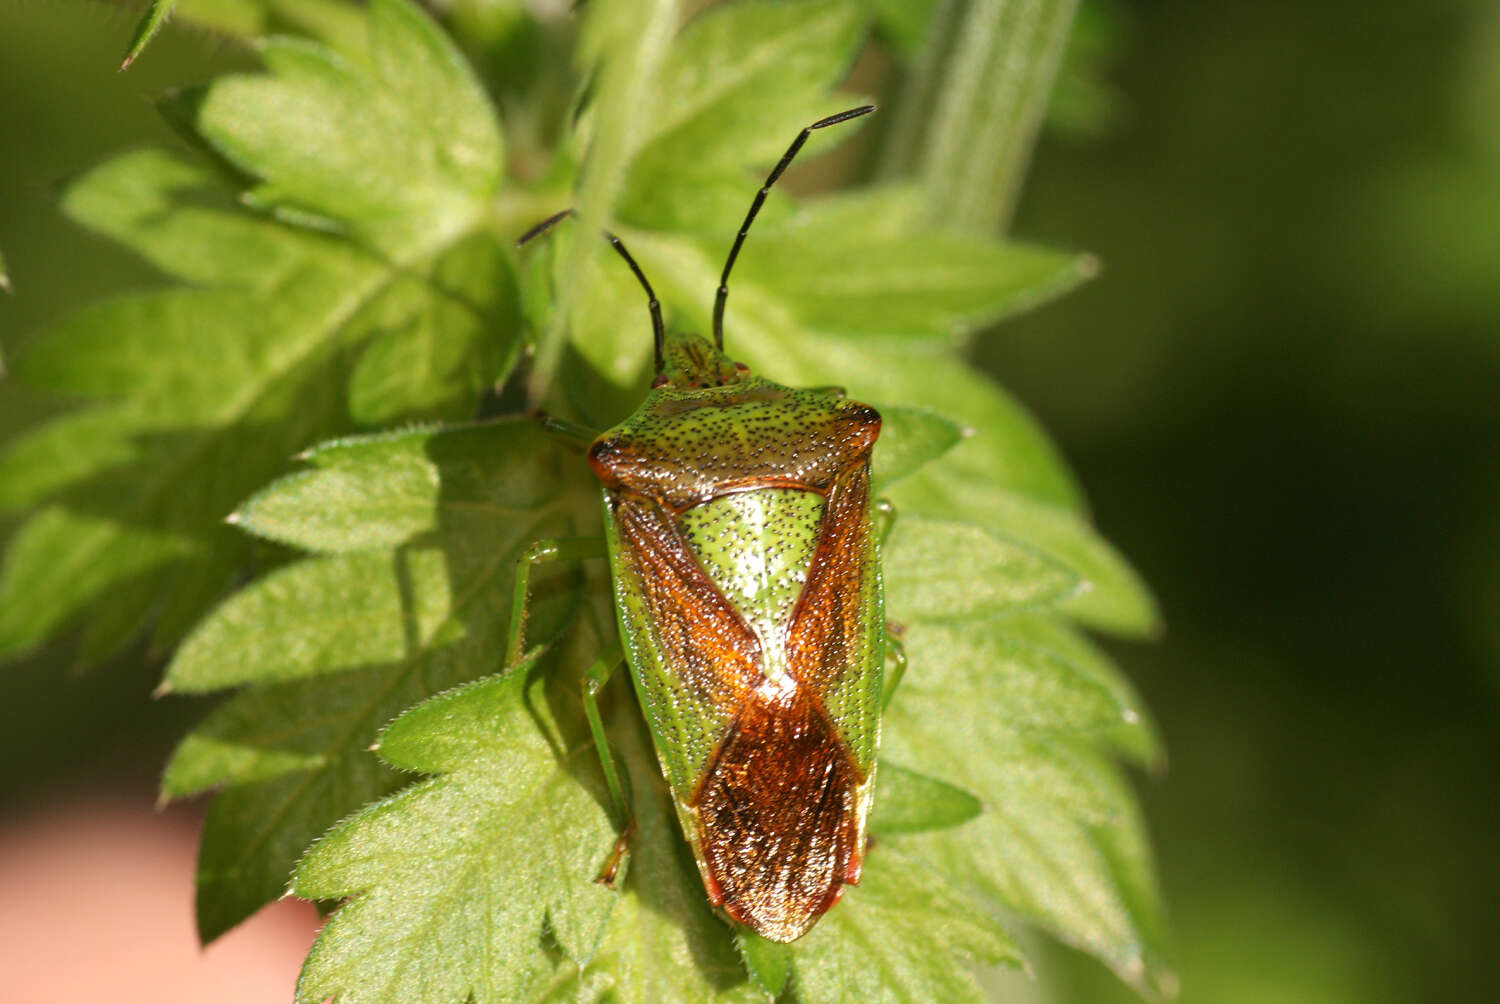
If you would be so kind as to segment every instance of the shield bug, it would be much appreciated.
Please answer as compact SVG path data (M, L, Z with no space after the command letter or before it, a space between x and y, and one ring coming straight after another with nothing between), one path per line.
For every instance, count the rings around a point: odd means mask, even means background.
M712 339L665 332L659 304L641 269L615 235L605 234L647 292L654 337L656 378L636 413L591 441L587 457L602 486L606 545L622 649L668 785L711 903L731 919L775 942L801 937L860 875L876 765L887 636L870 473L871 451L882 425L879 413L832 390L789 388L752 373L722 352L729 274L766 195L813 131L866 114L868 105L825 118L802 130L758 192L727 257L715 302ZM612 881L633 827L594 697L622 656L609 652L586 673L584 706L625 831L600 880ZM598 546L576 540L541 543L520 563L510 657L517 659L529 566L538 561L585 557ZM524 244L569 214L566 210L536 226L518 242Z

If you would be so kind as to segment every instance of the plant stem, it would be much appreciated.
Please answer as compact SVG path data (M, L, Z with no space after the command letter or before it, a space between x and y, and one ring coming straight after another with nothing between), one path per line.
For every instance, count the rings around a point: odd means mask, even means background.
M591 5L580 43L586 70L594 69L591 141L588 145L577 191L576 211L580 234L564 254L556 278L558 293L552 317L538 345L528 392L533 408L540 405L552 383L568 332L572 307L605 241L588 238L605 227L624 181L625 173L652 108L651 93L656 74L680 19L676 0L597 0ZM621 54L601 60L598 53Z
M923 183L932 219L947 225L987 231L1005 230L1013 213L1078 0L945 0L937 5L924 49L918 58L881 160L880 175L913 177Z

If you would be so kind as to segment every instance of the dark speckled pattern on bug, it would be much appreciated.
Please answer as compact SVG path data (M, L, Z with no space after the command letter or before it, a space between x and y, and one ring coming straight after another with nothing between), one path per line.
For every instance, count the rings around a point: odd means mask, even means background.
M859 875L878 743L883 650L883 606L869 495L869 457L881 424L875 409L824 391L791 389L754 376L696 336L671 336L664 374L635 415L597 439L589 453L603 487L620 630L653 738L712 903L773 941L790 941L804 933Z

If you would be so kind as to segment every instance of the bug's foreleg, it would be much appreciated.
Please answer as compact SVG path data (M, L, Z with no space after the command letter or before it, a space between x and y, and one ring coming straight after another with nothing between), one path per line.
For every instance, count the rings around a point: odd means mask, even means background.
M596 881L612 886L629 848L635 825L629 794L628 776L620 771L608 741L599 707L598 695L623 660L621 645L616 640L585 672L581 680L582 704L616 818L621 822L620 834ZM506 668L518 665L522 659L531 572L535 565L558 562L574 562L607 555L604 542L600 536L538 540L517 561L506 651Z
M881 498L874 503L873 508L876 521L877 536L880 547L884 547L897 519L897 511L894 505L889 499Z
M605 543L601 537L578 537L538 540L517 561L504 665L508 668L518 665L522 660L529 591L532 568L538 564L558 562L572 562L605 556Z
M597 432L577 423L539 412L534 415L544 431L575 446L586 449L598 436Z
M619 770L607 738L597 696L624 660L620 645L616 641L587 669L582 678L582 701L596 751L617 819L622 825L614 847L595 880L607 886L613 886L634 834L635 824L629 794L628 775Z
M883 712L889 705L897 688L905 674L907 667L907 658L901 637L906 629L901 625L887 620L885 635L886 658L891 661L893 665L883 689L881 708Z

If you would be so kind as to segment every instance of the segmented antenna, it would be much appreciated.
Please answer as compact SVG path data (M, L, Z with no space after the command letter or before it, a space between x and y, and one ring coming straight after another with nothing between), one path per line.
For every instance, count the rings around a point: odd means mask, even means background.
M723 318L728 292L728 277L744 242L749 228L760 210L771 188L800 150L813 131L865 115L875 110L875 105L866 105L835 114L815 122L801 131L771 172L755 197L731 249L722 273L716 297L713 318L713 331L716 348L723 351Z
M652 287L639 266L617 236L607 230L602 230L603 235L629 267L647 294L654 339L654 373L659 374L664 370L665 332L660 305ZM543 235L564 218L577 214L570 208L556 213L532 227L516 241L516 247L520 248L532 240Z

